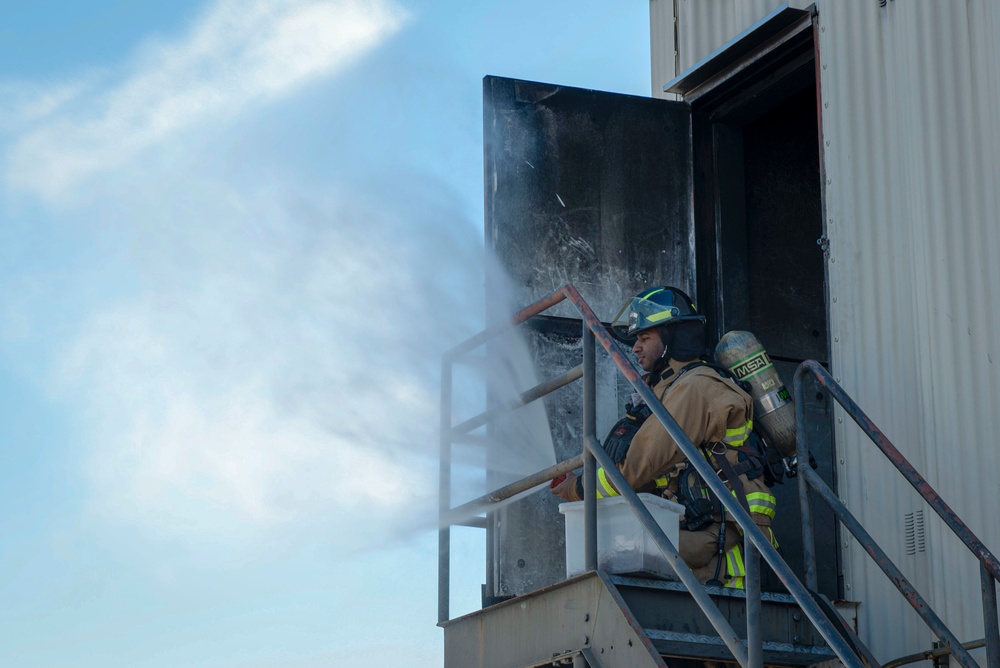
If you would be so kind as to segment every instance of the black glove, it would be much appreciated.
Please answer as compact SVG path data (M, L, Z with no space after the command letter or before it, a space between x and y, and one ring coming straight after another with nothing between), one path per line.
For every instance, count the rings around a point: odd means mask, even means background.
M618 421L613 427L602 445L607 453L616 464L621 463L625 458L633 438L643 423L651 414L649 407L644 404L635 407L631 404L626 404L626 416Z

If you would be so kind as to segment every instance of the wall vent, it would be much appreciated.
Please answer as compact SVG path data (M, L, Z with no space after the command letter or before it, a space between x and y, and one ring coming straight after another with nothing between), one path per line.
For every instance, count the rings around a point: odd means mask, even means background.
M923 509L917 511L905 514L904 524L906 541L906 551L907 555L912 555L925 552L925 536L924 513Z

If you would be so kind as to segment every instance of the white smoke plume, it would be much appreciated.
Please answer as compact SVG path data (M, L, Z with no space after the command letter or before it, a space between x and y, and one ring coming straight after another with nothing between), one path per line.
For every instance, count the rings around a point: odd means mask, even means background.
M121 255L117 289L96 298L55 357L49 386L79 410L78 430L88 469L92 514L168 535L248 533L307 526L351 538L351 548L381 542L402 531L436 526L440 357L443 351L484 326L484 245L460 198L434 177L402 168L391 180L361 173L343 181L318 178L306 184L279 170L245 170L275 158L239 129L240 118L315 82L330 79L403 28L407 15L389 2L322 1L236 2L221 0L181 39L148 44L125 70L94 75L49 90L21 91L22 107L5 112L18 128L5 149L7 191L39 200ZM494 346L486 374L459 382L456 421L483 409L483 381L503 400L529 388L534 382L521 344L514 342L515 362ZM518 477L553 463L544 416L538 407L522 412L534 427L514 445L509 475ZM456 466L457 497L482 495L481 456L459 454ZM8 317L7 328L30 337L31 324Z
M328 202L304 204L272 199L273 195L247 203L251 213L230 212L229 219L197 216L175 228L173 243L198 247L192 270L160 255L162 246L142 250L156 269L152 285L134 298L120 300L88 318L58 373L66 390L87 397L101 435L91 463L104 512L156 514L160 524L186 530L218 511L265 525L300 520L307 514L389 521L405 510L432 508L436 489L438 359L446 346L475 329L483 252L474 235L445 202L414 199L420 206L404 212L342 196Z

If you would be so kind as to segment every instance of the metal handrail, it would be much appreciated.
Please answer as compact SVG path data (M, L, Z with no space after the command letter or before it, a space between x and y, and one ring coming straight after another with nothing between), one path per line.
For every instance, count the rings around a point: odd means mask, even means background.
M441 518L450 518L451 366L453 360L518 324L564 300L569 300L577 309L583 318L584 442L584 528L585 568L596 570L596 502L595 495L596 465L600 464L639 520L740 664L760 668L762 661L759 625L759 571L756 566L757 554L762 555L828 645L846 666L861 668L862 662L828 619L767 538L736 499L648 386L632 363L616 345L608 332L574 286L568 284L517 313L508 323L490 328L446 353L442 362L441 455ZM714 603L601 446L595 431L594 340L601 344L615 365L640 395L695 469L729 512L730 516L743 530L747 560L753 564L748 574L754 581L747 584L748 651ZM439 623L448 620L450 552L449 524L442 522L439 539Z
M980 563L984 618L986 632L987 662L989 668L1000 668L1000 627L997 616L996 582L1000 575L1000 562L900 452L857 404L818 362L807 360L797 368L794 378L794 387L798 459L802 462L809 461L808 443L805 434L804 379L808 373L830 394L876 446L959 538ZM817 581L815 543L812 528L812 516L807 492L812 488L831 509L915 610L961 664L967 668L978 666L966 649L836 495L814 470L806 466L799 466L799 489L807 585L816 590Z

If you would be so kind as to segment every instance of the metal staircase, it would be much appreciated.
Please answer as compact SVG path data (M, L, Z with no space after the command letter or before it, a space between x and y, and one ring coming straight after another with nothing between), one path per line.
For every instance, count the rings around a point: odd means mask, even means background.
M732 661L732 655L681 583L606 575L600 571L594 571L442 624L445 630L446 665L487 667L572 665L572 659L584 659L590 667L675 667L676 658ZM803 615L790 595L764 593L761 602L761 645L763 662L768 665L806 666L837 658ZM725 618L735 624L744 616L746 599L742 591L706 586L706 592Z
M445 630L445 666L482 668L560 666L613 668L619 666L681 666L690 661L723 660L754 668L770 665L804 666L834 660L851 667L882 667L831 603L818 593L808 490L828 504L957 661L966 668L978 666L960 642L813 469L802 465L798 477L806 561L805 584L799 580L644 382L640 374L613 341L603 325L572 285L567 285L514 315L509 323L488 329L445 354L442 367L439 625ZM701 585L603 449L596 435L595 343L600 343L623 376L630 382L741 528L744 535L745 591ZM455 619L449 619L450 573L450 528L455 525L486 527L486 520L478 516L501 502L583 465L584 469L584 561L587 573ZM513 410L582 377L583 385L583 453L453 509L451 505L451 445L504 411ZM516 404L495 408L455 426L451 421L452 365L460 358L495 337L564 300L571 302L582 316L583 364L524 393ZM997 620L996 580L1000 577L1000 563L819 364L807 361L795 373L799 461L809 461L804 435L803 379L812 373L963 542L980 563L988 668L1000 668L1000 633ZM678 582L608 575L597 568L595 478L598 465L603 468L675 572ZM764 558L788 593L761 593L759 556Z
M676 656L691 659L732 661L732 655L681 583L612 576L600 571L594 571L444 623L446 665L487 667L573 665L572 660L586 660L585 665L602 668L676 665ZM760 619L763 662L768 665L807 666L836 658L798 608L791 596L784 594L762 594ZM718 587L705 587L711 599L727 619L736 624L744 616L745 602L744 592Z

